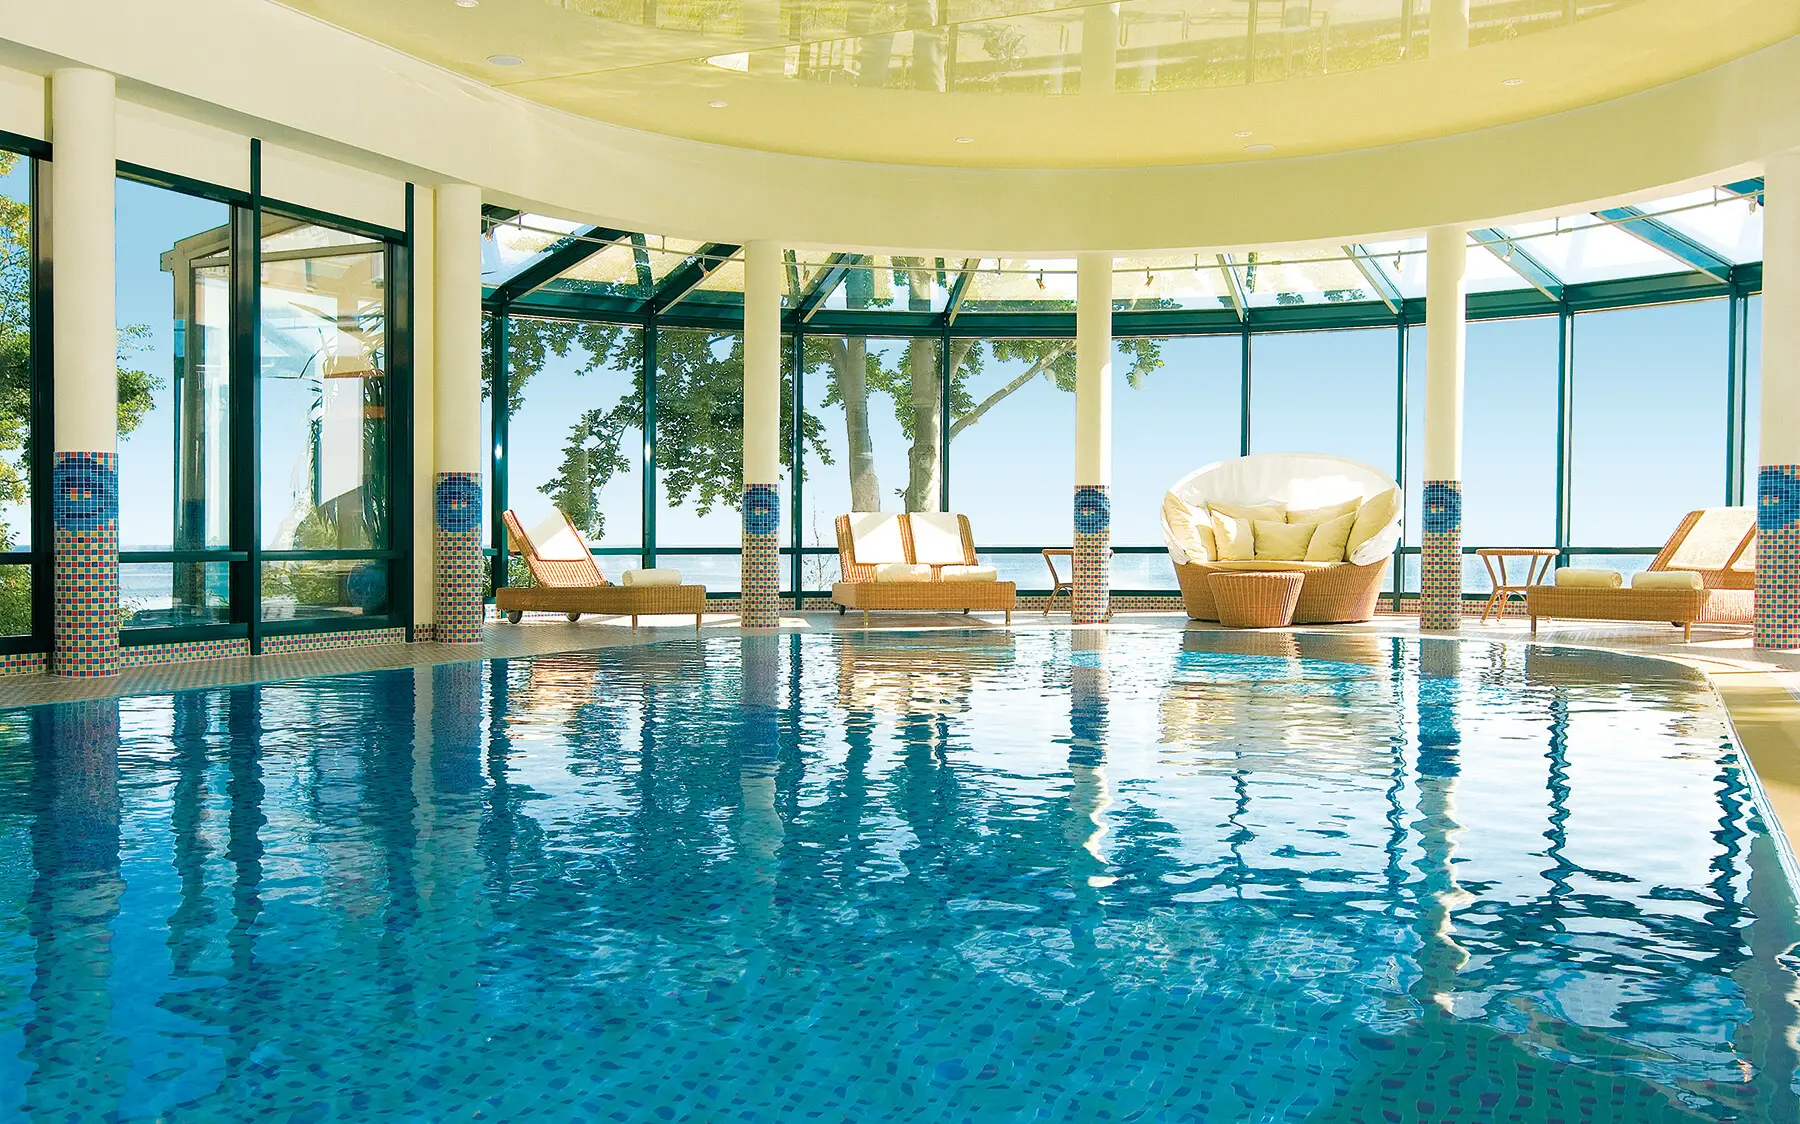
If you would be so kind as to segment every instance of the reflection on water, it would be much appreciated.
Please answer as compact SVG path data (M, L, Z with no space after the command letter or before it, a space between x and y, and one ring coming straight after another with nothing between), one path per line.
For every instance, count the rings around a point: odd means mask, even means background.
M30 1120L752 1119L820 1112L823 1119L1590 1120L1795 1120L1795 900L1723 722L1701 680L1672 664L1546 649L1339 636L1081 631L1009 638L990 633L722 639L35 709L0 718L0 1118Z

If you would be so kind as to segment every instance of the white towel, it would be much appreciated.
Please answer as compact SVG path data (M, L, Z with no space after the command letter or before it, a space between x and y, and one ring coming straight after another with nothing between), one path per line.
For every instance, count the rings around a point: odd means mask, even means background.
M933 575L930 566L921 564L893 563L876 567L875 580L879 582L929 582Z
M1565 567L1555 570L1555 585L1566 588L1620 588L1623 583L1622 575L1617 571L1601 569L1588 569Z
M1631 584L1633 589L1680 590L1700 590L1704 588L1704 580L1698 572L1679 570L1669 571L1646 571L1637 573L1632 576Z
M944 582L993 582L998 580L997 568L990 566L949 565L942 568L941 577Z
M621 577L621 584L629 587L652 586L679 586L681 582L680 570L661 568L626 570Z

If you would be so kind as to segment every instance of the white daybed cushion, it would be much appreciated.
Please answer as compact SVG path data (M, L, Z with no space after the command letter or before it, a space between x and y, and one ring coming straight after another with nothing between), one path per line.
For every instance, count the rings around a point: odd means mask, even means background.
M625 570L621 576L621 584L625 586L679 586L681 582L681 575L678 569L662 568Z
M561 513L554 512L525 532L533 551L540 559L552 561L567 561L587 559L590 555L586 545Z
M1617 571L1602 569L1591 569L1564 567L1555 570L1555 585L1567 588L1620 588L1623 583L1622 575Z
M1208 508L1187 503L1171 493L1165 493L1162 511L1165 531L1171 540L1179 546L1190 561L1201 562L1212 560L1217 554L1215 539Z
M1392 487L1372 495L1357 508L1355 521L1346 542L1346 559L1357 565L1368 565L1390 558L1400 539L1403 497L1399 487Z
M1347 514L1354 514L1362 505L1360 497L1309 509L1289 508L1286 513L1286 521L1292 523L1312 523L1321 525Z
M1321 523L1308 544L1305 560L1312 561L1336 562L1345 560L1348 540L1357 518L1355 510Z
M1704 588L1704 580L1700 573L1692 571L1671 570L1667 571L1645 571L1634 574L1631 579L1631 587L1635 589L1678 590L1700 590Z
M1296 561L1304 560L1311 541L1317 530L1317 524L1276 522L1267 520L1253 520L1252 525L1255 560Z
M953 513L915 512L908 515L912 534L914 562L927 565L963 565L967 559L963 543L959 516Z
M1251 522L1247 519L1237 518L1214 511L1210 517L1216 548L1215 561L1239 561L1254 559L1254 542Z
M932 580L931 566L911 564L902 562L879 565L875 572L875 581L880 582L928 582Z
M898 515L893 513L861 512L848 515L856 563L869 565L902 564L907 562Z
M1344 458L1320 454L1254 454L1213 463L1187 475L1169 489L1170 494L1190 506L1246 505L1255 506L1279 505L1284 509L1309 509L1371 498L1397 486L1390 476L1375 467ZM1347 559L1361 566L1389 558L1400 539L1400 506L1396 505L1391 523L1367 541ZM1165 528L1165 541L1173 561L1180 565L1191 560Z
M941 579L946 582L994 582L998 580L997 568L989 566L948 565L940 569Z

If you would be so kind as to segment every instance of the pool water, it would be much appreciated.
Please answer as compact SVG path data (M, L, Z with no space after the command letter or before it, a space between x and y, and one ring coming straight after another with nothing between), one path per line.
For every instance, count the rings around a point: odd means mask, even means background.
M1378 638L1143 631L1099 634L903 633L727 638L45 707L0 713L0 1119L40 1121L763 1121L1795 1121L1798 961L1794 890L1723 716L1697 675L1654 661L1546 648Z

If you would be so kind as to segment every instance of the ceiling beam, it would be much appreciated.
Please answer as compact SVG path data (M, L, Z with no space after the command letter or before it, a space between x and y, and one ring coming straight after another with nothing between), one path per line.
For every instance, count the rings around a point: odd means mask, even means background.
M1246 292L1231 255L1222 253L1217 255L1217 259L1227 280L1228 294L1233 308L1240 321L1247 321L1249 306Z
M794 310L794 317L801 323L807 323L841 283L849 270L860 262L860 254L838 253L832 256L801 297Z
M1562 301L1566 287L1563 281L1538 259L1503 232L1494 228L1483 228L1470 231L1471 238L1490 251L1531 286L1553 301Z
M1732 263L1658 219L1635 207L1625 206L1594 212L1595 216L1613 225L1662 253L1674 258L1691 268L1722 282L1728 280Z
M963 259L961 272L951 288L944 316L945 328L953 325L970 286L973 277L979 268L981 259L977 258Z
M709 243L703 246L668 274L642 308L650 316L660 315L676 304L705 282L707 278L742 248L738 244Z
M1398 288L1381 269L1379 264L1365 247L1360 244L1345 244L1342 248L1391 313L1399 314L1404 299Z
M616 243L630 237L628 233L601 227L584 227L561 238L549 247L537 258L495 289L486 303L503 307L512 303L589 258Z

